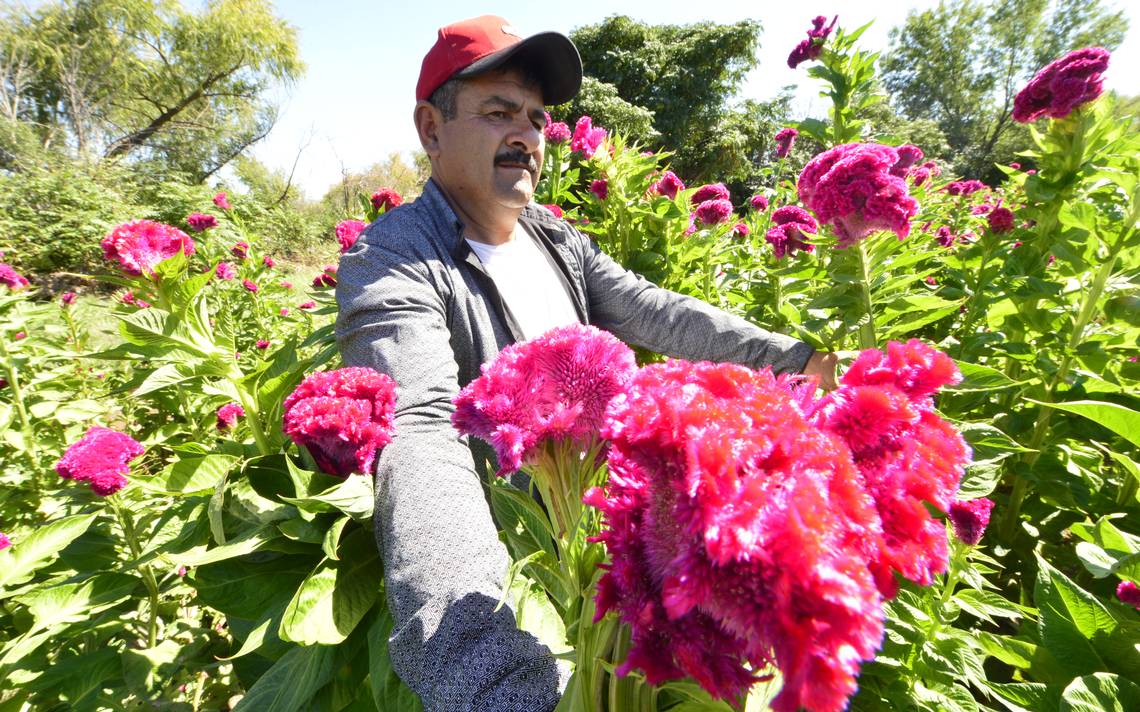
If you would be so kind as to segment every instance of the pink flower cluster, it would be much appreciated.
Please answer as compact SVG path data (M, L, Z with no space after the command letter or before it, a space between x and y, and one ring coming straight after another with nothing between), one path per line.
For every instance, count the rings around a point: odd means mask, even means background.
M195 247L191 238L180 230L172 226L148 220L134 220L118 226L102 239L101 244L105 258L117 261L125 273L135 276L154 276L154 266L180 252L188 256L195 252Z
M336 277L337 269L337 265L324 265L322 272L315 277L312 282L312 287L318 289L335 287L337 283Z
M231 254L235 257L241 260L245 260L248 256L250 245L244 241L240 241L231 246Z
M815 247L807 241L806 235L818 233L818 225L815 219L805 210L797 206L783 206L772 212L772 225L765 235L766 240L773 246L775 258L780 259L792 255L797 251L812 252Z
M571 151L581 152L588 158L593 157L606 139L607 133L605 129L600 127L593 127L591 116L581 116L577 122L571 138Z
M808 38L800 41L790 54L787 61L788 67L794 69L802 62L816 59L821 55L824 43L837 23L837 16L833 18L830 24L825 26L826 20L825 16L818 16L812 20L812 29L807 31Z
M700 203L696 208L693 214L696 220L706 226L716 225L728 221L733 213L733 205L728 199L710 199Z
M350 219L339 222L335 227L335 232L341 247L340 251L342 254L348 251L356 242L361 234L367 226L367 223L359 220Z
M731 201L731 196L729 190L723 183L701 185L690 197L690 201L692 205L696 206L704 202L712 200L722 200Z
M1108 68L1110 53L1101 47L1088 47L1073 51L1049 64L1034 76L1026 86L1015 97L1012 115L1015 121L1022 123L1031 123L1044 115L1057 119L1064 118L1081 105L1097 98L1103 91L1103 74Z
M777 144L776 151L776 156L781 159L786 158L790 152L798 135L798 131L794 128L786 127L777 132L774 137Z
M68 447L63 456L55 465L56 472L63 478L79 482L88 482L95 493L101 496L108 496L125 487L128 481L126 476L129 472L129 462L144 453L142 445L126 434L100 426L92 426L81 439Z
M199 213L192 213L186 217L186 221L190 228L195 232L202 232L211 228L217 227L218 223L217 219L214 215Z
M1135 582L1129 581L1121 581L1116 588L1116 597L1122 602L1140 611L1140 587Z
M231 263L225 262L219 262L216 266L214 272L216 277L221 280L233 280L237 275L236 269Z
M899 177L905 177L910 173L911 167L924 158L924 152L919 148L911 144L903 144L896 148L898 155L898 160L891 168L890 172Z
M235 402L231 402L220 407L216 413L216 426L217 430L222 431L234 427L238 419L245 417L245 412L243 407L239 404Z
M816 215L820 223L831 223L839 239L837 247L849 247L875 230L891 230L901 239L909 235L911 218L917 213L918 204L909 194L905 181L890 171L899 161L899 155L895 148L875 143L851 143L837 146L818 155L809 162L799 176L797 187L801 202Z
M22 290L30 285L29 281L15 270L12 266L6 263L0 263L0 284L14 291Z
M563 122L554 122L549 112L545 112L545 124L543 128L543 133L545 140L548 144L561 144L571 138L571 132L567 124Z
M661 174L659 179L652 184L649 189L650 191L674 200L679 192L685 190L685 185L677 175L671 171L667 170Z
M1014 214L1010 209L999 204L991 210L987 216L987 221L990 228L993 232L998 234L1011 231L1015 225L1015 218Z
M336 476L344 477L354 472L371 475L376 452L391 441L396 398L395 385L391 378L373 369L361 367L349 367L331 371L312 373L284 401L284 433L299 445L305 446L323 471Z
M74 304L77 298L77 293L73 291L66 291L60 295L60 302L62 307L67 308Z
M231 210L232 206L230 203L226 192L219 192L214 196L212 200L216 207L225 210Z
M0 551L9 548L11 545L11 541L7 534L0 532Z
M758 212L764 212L769 206L769 200L764 194L756 194L751 197L749 202L753 209Z
M545 208L558 218L564 218L564 211L559 205L555 204L544 204L543 207Z
M386 212L403 204L403 198L397 191L391 188L385 187L373 193L370 197L370 201L374 210Z
M481 376L465 386L454 400L453 426L461 433L478 437L491 444L497 455L501 477L529 463L538 450L547 444L570 440L584 447L597 436L606 406L613 397L621 392L636 369L633 352L612 335L589 326L577 324L553 329L537 339L505 347L495 360L482 366Z
M957 501L952 504L948 512L956 537L966 544L972 546L977 545L981 539L988 525L994 502L986 497L965 501Z
M608 182L604 179L596 179L590 182L589 191L595 195L599 201L605 201L608 196Z
M967 196L989 187L980 180L972 179L968 180L956 181L947 184L944 189L950 196Z

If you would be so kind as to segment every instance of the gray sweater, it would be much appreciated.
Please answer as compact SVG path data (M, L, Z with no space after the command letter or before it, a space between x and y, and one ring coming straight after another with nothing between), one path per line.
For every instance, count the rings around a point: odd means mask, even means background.
M422 698L426 712L551 711L559 699L558 672L550 652L530 634L518 630L508 605L497 611L509 557L495 530L468 442L451 428L452 399L503 347L520 339L518 329L489 278L461 234L462 226L437 185L430 180L418 200L390 211L371 225L339 263L337 294L339 312L335 331L345 365L372 367L390 375L398 386L394 440L377 456L375 530L385 569L386 598L394 621L389 650L396 673ZM800 373L813 351L808 344L763 329L693 298L664 290L619 266L585 236L534 203L524 210L518 223L551 253L581 321L609 331L627 343L679 358L735 363Z

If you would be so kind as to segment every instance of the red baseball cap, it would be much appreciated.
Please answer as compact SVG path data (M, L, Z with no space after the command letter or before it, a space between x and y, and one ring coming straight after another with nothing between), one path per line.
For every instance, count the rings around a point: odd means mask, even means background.
M582 66L579 53L569 38L557 32L543 32L523 39L506 20L498 16L486 15L445 26L439 29L436 43L424 57L416 90L416 100L427 100L436 89L451 78L475 76L498 67L516 55L530 67L539 78L542 88L544 105L552 105L567 102L578 93L582 80Z

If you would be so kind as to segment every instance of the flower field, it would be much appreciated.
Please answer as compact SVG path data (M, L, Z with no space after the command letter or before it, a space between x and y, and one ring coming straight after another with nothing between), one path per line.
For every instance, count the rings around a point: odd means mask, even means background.
M865 133L864 115L876 102L874 57L858 48L858 34L819 17L787 61L826 83L830 116L781 129L764 190L737 202L723 184L687 185L662 154L647 153L584 116L545 125L546 158L535 200L592 238L616 261L654 282L843 356L838 388L824 394L812 380L737 366L664 359L589 326L566 327L506 350L454 398L454 429L495 449L500 467L485 473L487 495L513 563L502 586L519 622L564 661L569 676L561 711L1137 710L1140 700L1140 132L1115 116L1100 81L1111 57L1099 47L1076 50L1047 65L1017 96L1011 119L1031 125L1034 145L996 186L951 175L916 146ZM115 227L101 241L105 270L77 292L47 293L10 253L0 264L0 710L419 710L422 704L394 673L386 648L392 627L372 525L374 461L400 432L399 385L382 372L340 364L334 335L336 265L293 283L242 220L242 196L222 191L176 226L139 218ZM370 223L399 208L405 197L380 188L327 238L346 253ZM801 169L788 159L797 141L819 147ZM506 478L520 468L530 476L531 493Z

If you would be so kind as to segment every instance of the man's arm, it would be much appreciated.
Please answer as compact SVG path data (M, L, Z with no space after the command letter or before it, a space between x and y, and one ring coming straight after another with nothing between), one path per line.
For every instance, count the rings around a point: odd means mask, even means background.
M558 700L558 672L550 652L531 635L517 629L510 604L496 611L509 558L496 533L469 448L451 427L452 399L458 391L458 369L452 350L443 300L422 263L373 244L362 244L342 259L339 271L337 338L345 364L373 367L392 376L398 386L394 438L378 457L374 522L384 564L387 601L394 620L389 649L395 671L422 699L426 711L525 711L553 709Z

